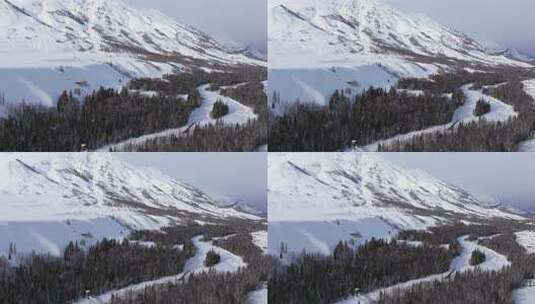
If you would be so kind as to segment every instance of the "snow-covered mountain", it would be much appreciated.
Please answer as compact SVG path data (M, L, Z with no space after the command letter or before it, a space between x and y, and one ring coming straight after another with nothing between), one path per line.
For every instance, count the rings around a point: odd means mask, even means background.
M187 70L193 67L204 68L210 70L219 69L223 66L240 64L253 65L266 65L263 61L249 55L247 50L238 51L223 46L207 35L193 28L183 25L155 10L145 10L134 8L121 0L0 0L0 77L4 84L0 89L5 92L8 99L22 99L47 103L55 100L57 88L70 89L76 88L90 92L93 88L103 85L114 87L122 85L132 77L155 77L174 71ZM26 96L20 92L26 90L32 92Z
M405 169L393 165L376 154L366 153L292 153L270 155L268 172L269 184L269 219L275 221L294 221L348 219L354 219L370 217L378 217L395 227L415 228L454 218L460 219L497 217L502 218L521 219L517 215L489 207L465 191L440 180L422 171Z
M307 0L303 1L281 0L270 0L269 13L269 50L270 66L284 68L293 67L350 66L376 64L380 63L393 72L402 75L414 73L421 69L427 72L434 72L442 68L459 64L467 67L507 65L524 67L530 65L516 59L508 58L507 53L497 54L487 51L483 45L464 34L437 23L422 15L406 14L392 8L378 0Z
M379 154L367 153L274 153L269 155L268 174L268 215L270 226L270 251L276 255L281 241L288 243L290 251L299 252L303 249L329 253L339 240L345 239L360 242L373 237L392 237L395 231L402 229L420 229L461 220L468 221L480 221L494 218L520 220L526 219L519 215L503 210L497 206L490 207L462 189L449 184L419 170L410 170L398 167L381 158Z
M235 218L259 220L257 216L242 212L230 207L219 207L216 201L199 189L176 180L152 169L140 169L121 161L115 159L108 153L46 154L32 153L16 153L0 155L0 254L7 251L8 241L16 241L21 249L25 248L38 251L43 244L46 252L48 245L60 249L69 240L87 239L95 241L103 237L125 237L131 229L154 229L177 223L187 223L195 220L202 224L221 220Z

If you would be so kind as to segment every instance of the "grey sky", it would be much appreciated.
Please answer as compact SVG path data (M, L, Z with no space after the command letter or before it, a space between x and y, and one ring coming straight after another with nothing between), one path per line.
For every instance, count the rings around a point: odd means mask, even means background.
M241 46L251 46L265 52L267 48L267 0L154 0L150 1L146 0L126 0L135 6L145 8L154 8L159 10L165 14L176 19L180 22L197 28L209 34L222 42L227 43L237 44Z
M425 170L432 175L468 191L481 198L488 197L514 206L522 210L535 212L535 153L381 153L383 157L395 164L407 168L413 168Z
M445 25L452 27L476 38L493 41L505 47L513 48L535 57L535 20L534 16L535 8L535 0L449 0L445 1L427 0L382 0L395 7L408 12L422 13L435 20Z
M267 208L267 153L261 153L115 153L114 156L136 166L156 168L165 174L183 182L193 185L214 197L227 197L234 201L240 200L257 209L265 212Z

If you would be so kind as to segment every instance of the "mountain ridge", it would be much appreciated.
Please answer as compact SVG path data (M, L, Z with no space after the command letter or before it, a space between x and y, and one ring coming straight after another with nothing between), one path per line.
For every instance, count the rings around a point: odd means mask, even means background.
M310 66L352 66L383 63L391 66L398 72L402 72L402 67L396 66L408 61L431 73L459 63L474 68L481 66L504 66L527 67L532 65L503 55L490 54L479 42L460 32L440 24L422 15L402 13L378 0L335 0L298 2L286 0L271 0L269 7L269 49L270 63L274 61L274 66L280 69L304 66L307 61ZM304 58L299 60L298 53L303 53Z
M474 196L462 189L442 181L421 170L407 170L396 166L374 154L364 153L347 155L343 153L330 154L322 153L302 153L294 155L282 153L271 155L268 172L270 184L268 192L269 221L296 222L346 220L362 220L368 218L379 218L393 226L408 229L424 228L438 223L471 218L482 219L496 218L520 220L524 217L496 208L489 208Z

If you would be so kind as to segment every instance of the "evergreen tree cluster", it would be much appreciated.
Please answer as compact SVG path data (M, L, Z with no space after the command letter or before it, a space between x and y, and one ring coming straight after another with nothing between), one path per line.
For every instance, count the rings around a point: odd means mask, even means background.
M77 243L70 243L65 249L62 257L56 257L41 255L32 255L21 259L20 265L14 266L7 264L0 268L0 303L10 304L15 303L35 304L48 303L67 303L83 297L88 294L97 295L110 290L181 272L186 260L193 255L194 251L186 250L182 251L171 247L162 246L150 247L141 246L125 240L121 242L114 240L104 239L84 251Z
M120 92L110 89L101 88L85 98L81 105L71 94L64 92L60 97L56 108L46 108L34 105L24 104L11 109L9 117L0 121L0 149L4 151L79 151L82 144L91 149L96 149L105 145L169 128L181 127L186 124L192 111L200 105L200 99L186 101L176 97L168 97L161 95L151 97L129 92L125 89Z
M412 246L400 243L395 240L389 241L372 239L356 249L341 241L336 247L332 255L326 256L305 253L295 260L291 265L275 268L269 279L269 303L331 303L336 300L354 293L355 289L364 292L433 274L446 272L455 254L439 246Z
M490 103L484 100L485 99L481 99L477 101L476 106L474 110L474 116L479 117L484 115L490 112L491 111L491 107Z
M522 287L524 282L534 278L535 270L535 255L526 253L525 249L516 242L514 233L515 227L505 227L501 234L493 237L479 240L480 244L506 256L512 263L511 267L506 267L499 271L483 271L479 269L456 274L445 281L423 283L413 286L409 290L397 291L391 294L381 296L379 304L415 304L434 303L438 304L461 303L472 303L476 304L493 303L513 303L513 290Z
M523 83L519 81L514 81L492 88L484 89L484 93L492 96L500 100L513 106L518 115L505 122L487 122L484 118L474 122L458 124L452 130L416 136L409 141L393 143L388 146L379 147L381 151L386 152L390 151L405 152L482 152L490 151L501 152L514 152L518 150L518 146L521 142L532 138L535 131L535 102L532 97L526 94L523 88Z
M270 151L338 151L355 144L363 146L379 140L421 129L434 125L442 124L450 121L457 106L452 100L442 95L427 94L420 96L399 92L393 88L388 91L381 88L370 88L354 98L346 97L343 92L336 91L330 99L328 107L311 104L297 103L293 105L281 116L271 115L269 126L269 145Z
M267 281L267 274L272 264L270 257L262 255L261 250L253 244L251 235L242 231L231 237L214 240L214 244L244 258L248 267L239 269L236 273L218 273L211 271L198 274L193 274L183 281L169 284L149 287L140 292L128 294L124 296L113 298L111 304L142 304L146 303L157 304L188 304L192 303L201 304L226 303L235 304L247 304L247 295L260 286L262 282Z
M486 257L484 253L477 249L473 251L471 255L470 262L469 260L470 265L476 266L485 262Z
M260 120L251 120L243 125L233 124L227 125L219 122L205 126L196 126L192 128L188 134L178 136L174 135L166 137L155 138L147 141L141 145L132 145L124 147L123 151L136 152L171 152L175 151L188 152L254 152L260 147L267 144L267 131L266 124Z
M221 256L213 250L210 250L206 255L204 263L205 268L206 267L212 267L218 264L221 260Z
M229 108L227 104L220 100L218 100L214 103L213 108L210 114L211 118L215 119L219 119L223 117L229 113Z

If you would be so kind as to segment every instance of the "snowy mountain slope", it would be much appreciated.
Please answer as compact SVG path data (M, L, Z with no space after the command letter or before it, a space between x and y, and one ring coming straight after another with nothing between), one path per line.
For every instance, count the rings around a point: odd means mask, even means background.
M395 231L401 229L421 229L455 220L502 218L522 220L523 217L494 208L486 207L476 198L460 188L448 184L424 172L403 169L381 159L377 154L362 153L284 153L269 155L268 176L268 216L270 224L269 251L276 254L281 241L288 243L289 251L299 252L303 249L326 252L333 248L339 240L346 239L360 242L371 237L392 237Z
M308 66L330 66L345 63L350 66L383 62L385 57L390 57L422 64L429 63L436 66L447 66L457 61L487 65L497 65L530 66L526 63L489 52L482 44L459 32L437 23L421 15L404 14L377 0L312 0L302 1L280 0L270 0L269 13L269 56L275 67L285 68L292 64Z
M314 101L321 104L323 99L328 99L335 89L348 89L356 93L372 85L380 87L393 86L400 77L424 77L444 71L460 68L475 70L505 66L524 68L534 64L519 59L511 52L498 52L490 50L482 44L464 34L437 23L422 15L402 13L377 0L308 0L302 1L280 0L269 0L268 31L270 81L273 85L269 96L273 95L273 90L277 90L284 101L292 102L297 99ZM317 92L311 95L310 88L314 88ZM342 73L336 72L341 68L347 69Z
M105 236L118 238L125 237L131 229L154 229L175 223L185 223L192 220L197 220L205 223L231 218L238 218L254 220L259 218L230 208L217 207L217 202L201 191L189 185L182 183L151 169L138 169L128 164L114 159L107 153L89 153L69 154L56 153L52 154L5 154L0 156L0 237L0 254L7 252L9 242L17 242L21 252L25 249L56 253L70 240L86 239L87 242L95 241Z
M265 65L264 61L250 56L248 50L233 50L227 48L202 32L181 24L157 11L136 9L121 0L1 0L0 8L0 78L11 78L16 80L20 72L26 81L13 81L16 87L1 87L9 101L20 101L23 97L27 101L40 101L40 96L33 94L24 95L18 92L28 88L28 81L55 100L58 94L53 86L55 82L61 81L65 89L83 89L90 91L103 83L92 81L95 75L113 75L104 84L110 87L119 86L134 77L155 77L174 71L182 71L195 67L209 69L216 69L229 65L243 64L252 65ZM49 72L51 79L33 76L31 71L37 68ZM86 81L87 85L81 88L75 83Z

